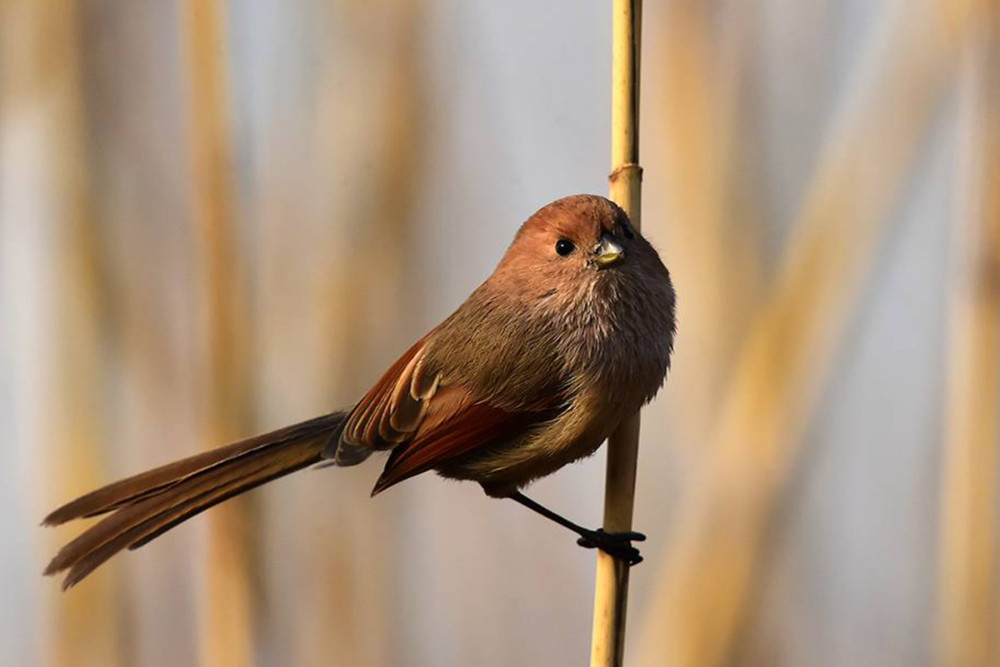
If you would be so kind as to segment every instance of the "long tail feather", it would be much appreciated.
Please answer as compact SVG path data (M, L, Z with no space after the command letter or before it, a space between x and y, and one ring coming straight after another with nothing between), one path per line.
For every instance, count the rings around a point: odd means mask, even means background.
M71 502L49 515L44 523L52 526L76 518L92 516L116 510L61 549L45 570L46 576L69 570L63 584L64 589L74 585L119 551L138 548L180 523L225 500L274 479L319 462L325 445L343 424L344 413L335 413L178 461L104 487Z

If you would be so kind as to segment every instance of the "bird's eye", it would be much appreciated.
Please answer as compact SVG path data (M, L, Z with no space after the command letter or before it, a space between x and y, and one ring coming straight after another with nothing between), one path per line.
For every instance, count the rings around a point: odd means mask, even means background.
M632 229L630 224L626 222L622 222L622 227L623 233L626 239L630 240L634 240L634 233Z
M565 257L570 255L575 249L575 244L571 241L567 239L559 239L555 246L556 252L561 256Z

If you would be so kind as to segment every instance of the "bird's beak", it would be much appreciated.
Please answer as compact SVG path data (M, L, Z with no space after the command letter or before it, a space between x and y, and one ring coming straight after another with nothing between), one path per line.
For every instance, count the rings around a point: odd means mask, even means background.
M595 250L595 261L599 269L606 268L618 264L624 259L625 255L623 248L616 242L607 236L602 236L601 242Z

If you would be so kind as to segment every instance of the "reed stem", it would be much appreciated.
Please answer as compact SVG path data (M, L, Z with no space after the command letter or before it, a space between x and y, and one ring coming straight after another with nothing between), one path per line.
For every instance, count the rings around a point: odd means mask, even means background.
M999 602L997 568L999 548L997 497L1000 430L1000 190L1000 87L997 76L1000 69L1000 11L989 6L964 46L960 95L960 126L965 173L956 234L955 284L950 297L950 331L942 477L940 529L938 664L953 667L977 667L998 664L1000 644L997 639Z
M234 195L230 172L232 159L227 88L225 23L227 3L223 0L186 0L181 4L183 23L182 31L190 91L189 104L191 171L194 182L192 220L198 241L199 259L204 271L202 300L205 334L207 404L204 441L212 445L246 436L250 401L248 360L250 331L238 235L234 222ZM253 526L252 507L246 498L231 501L211 513L204 601L204 616L199 628L199 651L202 664L222 666L248 665L253 663Z
M635 227L640 229L641 168L639 164L639 87L642 0L613 0L612 127L612 170L610 176L610 197L624 209ZM596 575L591 657L591 667L621 665L623 660L629 575L629 565L598 550ZM633 510L638 448L639 418L637 413L610 436L608 446L605 494L604 527L607 532L623 532L631 530Z

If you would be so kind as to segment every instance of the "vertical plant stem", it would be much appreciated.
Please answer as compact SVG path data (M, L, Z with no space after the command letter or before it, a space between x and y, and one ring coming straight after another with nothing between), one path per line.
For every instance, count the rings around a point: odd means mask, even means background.
M612 127L612 170L610 176L610 197L624 209L635 227L640 229L641 168L639 164L639 92L642 0L613 0ZM608 666L621 665L623 660L629 574L628 565L598 550L595 590L591 659L591 666ZM604 528L611 533L631 530L633 513L639 430L639 418L638 414L627 420L608 440L604 518Z
M952 295L943 469L941 523L939 664L954 667L984 667L997 664L1000 654L997 619L998 514L997 495L1000 430L1000 261L1000 49L996 44L1000 29L1000 12L991 7L970 37L963 62L962 119L966 182L956 233L956 284Z
M5 442L2 447L33 451L39 477L23 481L23 492L39 493L45 507L92 488L106 476L107 395L104 391L107 320L102 236L94 213L85 98L86 82L81 60L83 52L83 2L0 1L0 214L6 227L23 230L16 238L39 244L36 255L30 246L4 249L28 255L18 261L24 268L45 258L43 268L24 272L14 290L34 303L25 308L24 330L38 339L25 362L24 402L15 404L27 426L25 443ZM44 626L38 628L30 605L21 608L17 594L7 593L18 570L5 573L5 604L16 606L19 621L12 626L39 663L55 666L126 664L120 577L113 572L99 573L76 595L63 595L50 585L41 588L49 593L38 601L45 615ZM4 646L4 664L17 664L18 646ZM64 529L46 537L45 552L53 546L48 538L63 542L71 531ZM3 549L17 553L23 546L5 533ZM4 506L16 519L31 523L30 517L16 516L21 506ZM4 461L17 463L17 455Z
M366 383L383 370L380 352L405 345L422 295L418 285L406 282L413 262L412 243L419 235L413 211L419 198L421 159L425 133L420 35L427 5L423 0L393 0L379 5L328 0L326 11L343 23L341 35L363 30L374 37L363 40L327 39L319 81L321 105L314 134L318 164L314 176L330 197L319 222L328 232L313 233L311 244L325 238L323 270L308 308L319 327L321 343L313 353L310 371L322 378L316 385L318 395L350 401L368 389ZM391 592L406 556L393 547L393 537L403 525L401 516L390 504L374 503L352 512L301 527L309 572L319 572L319 580L298 596L296 629L302 656L298 667L326 667L334 654L343 665L390 665L399 663L406 643L384 632L400 602ZM313 489L335 505L350 504L369 495L371 482L366 476L338 476L335 486L322 474ZM354 220L364 228L367 242L343 248L344 226L330 226L330 220ZM364 312L364 319L347 322L344 312ZM363 68L337 66L345 61L366 63ZM405 661L420 662L408 653ZM368 165L358 172L359 161Z
M698 343L684 346L683 354L671 364L669 388L684 387L671 395L669 411L672 437L669 447L682 457L676 462L681 470L701 459L713 425L717 404L738 346L761 299L764 275L762 205L766 197L761 193L757 175L748 176L742 167L757 160L756 138L745 131L752 108L745 70L755 52L752 13L761 10L745 3L729 3L722 6L708 0L685 0L664 3L665 15L657 23L659 39L648 40L647 61L660 63L660 73L646 98L662 111L648 126L656 127L655 158L660 162L650 188L659 195L647 201L647 218L667 225L656 241L670 250L669 267L676 283L683 286L683 339Z
M206 326L206 357L205 376L208 386L205 440L210 447L245 435L249 400L247 370L249 328L245 311L246 303L238 239L233 226L233 196L230 175L231 156L227 109L224 25L225 0L186 0L183 4L185 48L190 86L189 109L193 188L193 219L202 257L204 294L202 315ZM246 499L238 499L212 511L210 521L209 551L204 614L200 627L200 661L206 665L247 665L253 663L251 571L250 509Z
M726 394L720 395L716 429L708 444L705 464L693 473L688 492L677 511L677 528L641 638L636 664L681 667L738 664L737 641L750 615L755 574L763 560L776 504L803 445L802 437L829 377L853 309L890 221L889 214L938 109L955 66L958 40L972 23L973 14L954 14L949 25L949 7L935 0L902 5L885 16L883 31L874 36L840 113L834 118L802 207L791 227L792 235L769 295L762 303L737 358Z

